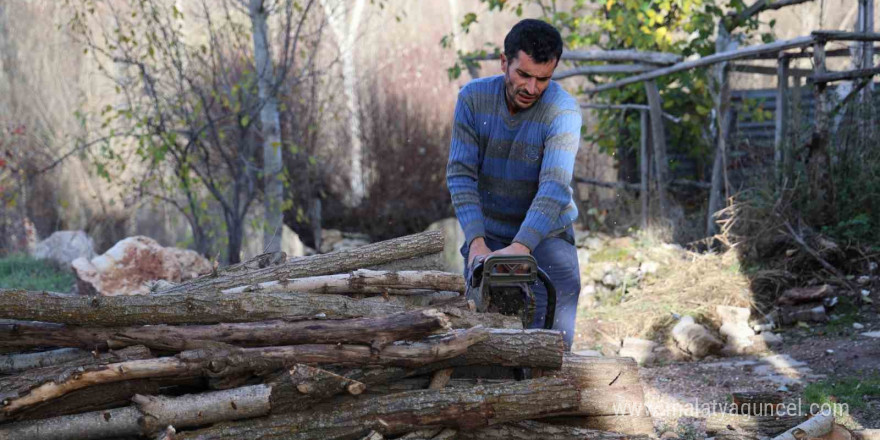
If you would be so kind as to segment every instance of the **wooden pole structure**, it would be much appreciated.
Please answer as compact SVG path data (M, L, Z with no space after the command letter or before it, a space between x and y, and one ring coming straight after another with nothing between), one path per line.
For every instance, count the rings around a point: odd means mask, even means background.
M648 110L640 110L640 194L639 194L641 205L641 226L643 230L648 228L649 208L649 200L650 196L649 189L649 167L650 161L648 145L650 140L649 121Z
M782 181L782 176L784 152L786 139L788 132L788 121L789 117L788 100L788 81L790 62L789 58L782 56L778 59L777 73L776 103L775 122L775 143L774 160L775 180L777 187Z
M668 162L666 154L666 142L662 116L662 106L658 88L655 80L647 80L645 85L648 101L650 108L651 138L652 138L654 161L656 169L656 179L658 183L658 195L661 219L666 220L669 212L666 186L669 180L668 175Z

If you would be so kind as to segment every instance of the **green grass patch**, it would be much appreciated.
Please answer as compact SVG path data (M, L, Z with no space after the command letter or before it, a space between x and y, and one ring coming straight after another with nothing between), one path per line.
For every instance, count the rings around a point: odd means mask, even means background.
M51 262L46 260L38 260L28 256L20 255L15 255L0 259L0 288L13 288L31 290L43 290L59 292L67 292L71 290L75 282L73 274L59 268Z
M613 247L609 246L601 249L590 256L590 262L623 262L631 258L630 250L626 248Z
M804 397L810 404L848 404L850 409L858 409L862 410L868 408L863 396L880 396L880 373L865 377L851 377L835 380L830 380L812 383L806 386L804 392Z

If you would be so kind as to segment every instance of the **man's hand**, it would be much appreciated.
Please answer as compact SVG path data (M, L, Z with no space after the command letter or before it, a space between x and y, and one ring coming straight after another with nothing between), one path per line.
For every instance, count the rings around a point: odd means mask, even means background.
M468 263L468 267L470 267L476 257L489 255L493 251L486 246L484 238L480 237L477 237L470 243L469 248Z
M490 255L530 255L531 252L529 248L524 245L520 243L515 242L510 245L497 251L491 253Z

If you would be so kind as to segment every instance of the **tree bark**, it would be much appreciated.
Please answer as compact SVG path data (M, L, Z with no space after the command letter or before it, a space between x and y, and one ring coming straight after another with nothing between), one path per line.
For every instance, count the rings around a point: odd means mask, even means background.
M339 274L266 282L251 286L242 286L224 290L223 293L235 293L247 291L323 293L339 294L348 293L409 295L435 291L451 291L464 293L465 289L464 279L460 274L438 271L403 271L397 272L360 269L346 274Z
M0 346L28 347L49 346L60 346L99 349L115 348L132 345L143 345L150 348L173 351L181 351L205 347L217 342L244 347L270 346L304 344L365 343L380 348L394 341L420 339L436 331L450 328L449 319L443 314L431 308L377 317L342 320L325 320L289 322L280 320L259 322L207 325L176 326L158 325L113 328L68 326L61 324L30 322L0 325Z
M373 353L371 347L352 345L321 345L317 344L261 348L198 350L183 352L175 356L154 359L131 361L94 367L57 381L48 381L17 397L9 398L5 402L1 413L7 417L37 404L51 400L77 390L100 384L147 378L199 376L200 375L219 377L232 375L247 371L264 372L275 370L293 362L326 364L384 365L414 368L460 355L472 345L487 338L487 332L479 327L412 344L388 346L378 353Z
M809 439L822 437L831 432L834 426L834 415L830 412L820 413L773 438L773 440L797 440L806 438Z
M635 436L624 434L563 425L556 425L530 420L520 422L493 426L473 431L463 431L459 433L457 439L466 440L527 440L542 439L565 440L607 440L648 439L648 435L640 436Z
M416 371L415 375L447 368L471 365L482 365L512 367L526 367L552 369L559 369L563 363L564 344L561 332L556 331L532 329L528 330L496 329L490 329L486 340L475 344L460 356L436 363Z
M0 402L11 396L15 396L47 381L60 380L76 373L80 369L96 365L103 365L128 361L148 359L153 357L152 353L144 346L135 346L111 352L96 354L88 353L89 357L76 358L63 363L59 363L52 366L31 369L14 375L0 376Z
M272 386L271 403L271 413L276 414L287 414L308 409L309 407L322 400L338 394L347 393L353 395L361 395L368 386L362 382L322 369L301 364L297 364L293 368L267 381Z
M218 276L245 273L252 270L261 269L266 267L282 265L287 261L287 257L286 253L278 251L279 252L269 252L258 255L248 260L220 268L216 271Z
M568 378L572 380L581 388L603 388L613 386L629 386L640 385L638 366L633 358L623 357L592 357L582 356L570 353L565 353L561 369L550 373L551 376Z
M645 87L650 109L650 115L649 120L651 128L651 138L653 145L653 155L656 173L656 178L658 185L658 198L660 210L660 218L665 222L669 220L669 207L667 193L667 186L670 179L668 177L668 165L666 139L662 116L662 104L656 82L652 80L645 81Z
M12 374L37 368L47 367L72 362L88 362L89 358L94 358L93 354L85 350L81 350L72 348L65 348L43 352L16 354L8 354L0 356L0 374ZM0 332L4 331L13 324L3 322L0 326ZM54 344L43 344L51 347ZM0 341L0 346L4 346Z
M444 245L443 232L429 231L371 244L357 248L325 254L291 259L285 263L277 266L271 266L239 274L216 277L202 277L173 287L161 292L163 294L204 292L213 293L237 286L258 284L262 282L286 279L342 273L362 268L435 253L442 252Z
M334 408L234 423L222 423L209 428L180 435L180 439L255 438L286 434L286 438L303 440L340 438L339 433L365 433L374 430L386 436L418 430L428 426L443 426L466 430L480 428L492 424L535 418L573 409L578 406L579 395L571 384L565 380L545 378L490 386L478 386L471 389L455 389L425 390L377 397L349 403Z
M706 433L720 439L755 439L775 436L805 421L807 417L799 416L757 416L721 413L711 413L706 419Z
M336 319L383 316L405 311L404 307L395 304L358 301L344 296L294 293L274 293L248 292L237 294L188 293L169 295L95 296L75 296L50 293L0 289L0 317L6 318L60 323L64 324L114 327L134 325L177 324L214 324L228 322L248 322L279 319L294 320L321 318Z

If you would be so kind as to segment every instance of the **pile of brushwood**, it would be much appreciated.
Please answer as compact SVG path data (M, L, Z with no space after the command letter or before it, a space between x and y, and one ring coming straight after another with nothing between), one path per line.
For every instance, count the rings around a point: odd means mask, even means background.
M166 285L149 295L117 296L81 296L17 290L0 290L0 435L0 439L158 438L171 439L258 438L325 439L545 439L606 439L638 437L653 434L652 420L646 412L636 364L629 358L590 358L565 353L560 332L522 329L515 317L475 313L463 297L464 285L461 275L432 270L381 270L388 267L418 267L442 250L444 239L440 232L427 232L329 254L290 259L282 254L268 254L179 285Z

